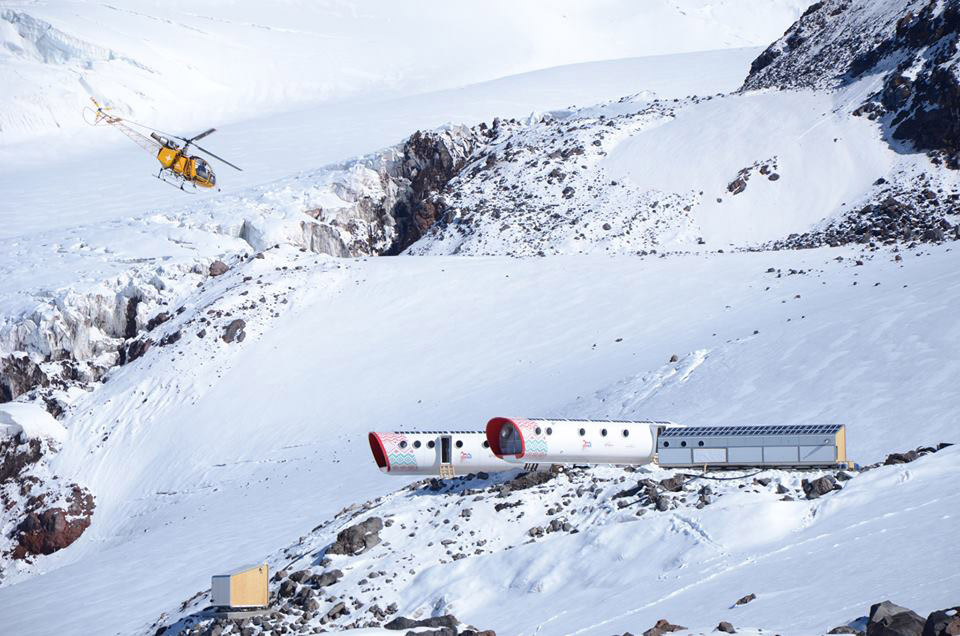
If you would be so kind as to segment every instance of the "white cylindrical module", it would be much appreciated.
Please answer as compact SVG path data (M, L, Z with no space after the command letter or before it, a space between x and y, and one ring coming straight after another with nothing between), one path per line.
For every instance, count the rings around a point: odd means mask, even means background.
M645 464L652 462L656 449L658 430L678 426L672 422L649 421L570 420L533 419L497 417L490 420L486 428L487 441L496 456L514 464L532 462L555 463L614 464Z
M382 472L393 475L431 475L447 477L475 472L490 472L514 470L517 466L496 457L490 448L483 431L418 431L414 432L370 432L368 439L375 461Z

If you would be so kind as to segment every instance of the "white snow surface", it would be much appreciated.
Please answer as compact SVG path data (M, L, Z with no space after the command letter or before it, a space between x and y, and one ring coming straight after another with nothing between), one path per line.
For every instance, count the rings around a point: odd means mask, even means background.
M63 442L66 436L66 429L40 405L32 403L5 403L0 405L0 438L16 436L21 433L28 439L45 438L51 439L57 442Z
M628 0L607 0L586 4L569 0L555 1L547 12L535 1L456 2L424 0L411 7L384 0L353 3L340 0L225 3L209 0L174 1L126 0L108 4L89 0L7 0L0 7L0 82L6 88L0 102L0 145L15 144L41 135L63 141L64 133L82 126L79 113L90 94L109 101L130 117L154 122L159 127L196 127L365 94L410 94L455 87L558 65L600 60L764 45L781 34L807 4L804 0L652 0L640 6Z
M957 429L945 404L957 403L958 326L951 316L960 299L955 250L948 246L907 252L899 263L887 251L864 257L852 249L657 257L449 258L333 259L280 247L200 287L183 302L189 309L162 328L184 330L182 339L110 374L107 382L79 400L65 419L69 440L52 462L59 476L86 484L98 497L93 523L76 544L5 580L0 603L14 608L11 628L34 633L134 633L205 586L211 574L264 556L313 528L344 506L389 492L402 482L382 476L371 460L363 432L377 428L478 426L494 414L671 419L688 424L847 423L850 454L861 463L876 461L889 452L952 439ZM923 464L879 471L833 501L796 509L805 522L778 517L775 507L758 507L756 527L778 528L776 541L743 534L743 510L706 509L697 532L678 519L597 527L544 552L529 546L435 570L397 593L406 612L443 597L466 621L529 634L577 597L591 611L570 614L560 633L609 633L613 625L646 625L666 612L681 623L703 600L715 610L733 601L717 589L755 591L769 599L745 610L752 624L801 635L857 616L881 595L926 611L949 601L936 564L904 550L957 557L952 503L957 453L946 451ZM822 612L801 615L791 611L799 580L782 576L784 566L800 562L799 578L833 599ZM223 324L236 315L247 321L245 342L226 344L216 338ZM891 558L911 573L893 580L879 575ZM838 569L829 547L858 557ZM199 316L209 319L207 338L197 339ZM614 577L627 583L605 595ZM43 612L55 599L62 612ZM924 541L909 546L919 527ZM600 587L582 586L585 575Z

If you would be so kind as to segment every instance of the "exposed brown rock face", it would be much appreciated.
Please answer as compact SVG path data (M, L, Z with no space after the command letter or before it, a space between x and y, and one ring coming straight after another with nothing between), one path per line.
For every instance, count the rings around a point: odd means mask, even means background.
M45 466L44 457L55 450L47 440L26 439L21 435L0 441L0 510L8 518L19 521L9 536L1 538L5 542L4 555L19 560L38 555L50 554L71 545L88 528L95 505L93 496L84 488L76 484L65 484L56 479Z
M22 559L31 555L50 554L67 547L77 540L90 524L91 517L95 506L93 496L86 490L74 484L68 496L66 509L59 507L50 508L37 512L30 512L18 526L16 532L17 544L12 553L13 558Z
M438 195L455 176L462 170L473 151L479 144L479 137L471 132L453 136L448 132L428 132L416 131L403 145L403 158L399 163L396 177L407 184L392 210L397 229L397 237L388 254L398 254L424 235L445 212L446 207Z

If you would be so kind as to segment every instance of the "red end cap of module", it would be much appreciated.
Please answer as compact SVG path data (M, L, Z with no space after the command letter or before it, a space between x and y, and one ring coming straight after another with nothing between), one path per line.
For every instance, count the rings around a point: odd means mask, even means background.
M520 438L521 444L521 453L512 456L519 458L523 458L525 451L525 444L522 433L519 427L512 418L498 417L490 419L486 426L486 437L489 445L494 454L501 459L504 457L500 445L500 434L501 428L505 425L512 425Z
M378 466L381 470L385 469L388 473L390 469L389 461L382 442L380 439L378 434L374 432L370 432L368 436L369 444L375 460Z

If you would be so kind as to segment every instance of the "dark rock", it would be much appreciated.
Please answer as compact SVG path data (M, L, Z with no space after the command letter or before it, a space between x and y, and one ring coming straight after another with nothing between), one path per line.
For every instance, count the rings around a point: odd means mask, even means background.
M168 334L161 339L159 343L160 346L166 346L175 343L180 340L182 334L181 330L178 330L169 334Z
M158 326L170 320L171 316L168 312L160 312L155 316L148 321L145 328L149 331L151 331Z
M862 631L847 625L832 628L832 629L827 632L829 634L853 634L859 636L865 636L865 632Z
M212 277L216 277L224 274L231 268L223 262L219 260L215 260L210 264L209 269L209 275Z
M911 450L904 453L892 453L884 460L884 465L892 465L896 464L909 463L919 458L920 454L915 450Z
M515 478L507 482L501 486L501 492L512 492L526 489L546 483L554 478L556 474L553 470L547 471L538 471L522 473Z
M315 574L308 579L309 584L315 587L327 587L334 584L343 577L343 572L337 569L335 569L318 574Z
M726 621L720 621L716 628L716 632L717 631L728 633L736 633L736 631L732 625L732 624Z
M325 616L327 620L334 620L344 615L349 614L349 611L346 606L344 602L338 602L327 612Z
M22 559L31 555L50 554L67 547L79 538L89 525L95 506L93 497L86 489L74 484L67 498L67 508L51 508L38 512L31 512L17 525L15 538L16 544L11 555L16 559Z
M310 572L307 570L300 570L294 572L290 574L288 578L297 583L302 583L310 576Z
M129 341L122 346L119 351L119 365L127 364L141 357L151 348L154 343L151 339L138 340Z
M922 632L922 636L956 636L960 635L960 606L949 608L932 612L927 618Z
M736 601L735 605L739 606L744 605L756 599L756 595L753 593L751 593L742 597Z
M672 624L667 619L659 619L653 627L643 632L643 636L660 636L672 632L686 630L687 628L683 626Z
M224 342L231 343L235 341L242 342L245 338L245 328L246 324L244 320L240 319L235 319L226 326L222 338Z
M802 487L807 499L815 499L832 491L842 489L834 477L827 475L811 481L806 479L802 480Z
M279 588L278 592L279 596L285 598L294 596L297 590L297 584L293 580L287 579L282 582Z
M898 606L888 600L871 606L867 626L867 636L922 636L925 620L914 612L906 608Z
M677 492L681 491L686 480L683 476L673 476L675 477L666 478L660 481L659 483L663 489L672 492Z
M357 555L362 553L379 544L381 540L378 533L383 529L383 521L378 517L370 517L364 521L344 529L338 533L336 541L326 550L326 554Z
M384 628L390 630L401 630L425 627L432 628L442 627L454 629L460 624L460 621L452 615L439 616L416 620L404 617L397 617L384 625Z

